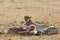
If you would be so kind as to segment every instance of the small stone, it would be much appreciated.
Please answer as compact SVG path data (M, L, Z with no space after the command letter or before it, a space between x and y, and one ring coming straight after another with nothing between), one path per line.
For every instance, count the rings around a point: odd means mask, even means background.
M10 38L9 40L11 40Z
M44 39L43 37L42 39Z

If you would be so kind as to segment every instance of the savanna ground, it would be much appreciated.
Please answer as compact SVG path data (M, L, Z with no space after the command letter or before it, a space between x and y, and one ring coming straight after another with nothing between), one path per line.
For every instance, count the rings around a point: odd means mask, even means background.
M58 28L60 28L60 0L0 0L0 27L1 25L0 30L5 29L3 28L7 28L3 26L6 24L13 23L17 23L18 24L22 21L24 21L24 18L23 20L24 16L26 16L27 15L32 17L32 21L35 22L35 21L44 22L44 24L48 25L52 24L56 26ZM9 39L14 40L60 40L60 34L52 35L47 35L33 36L27 36L15 35L11 35L3 34L5 35L0 35L0 40L11 40ZM2 28L2 29L1 29L1 28Z

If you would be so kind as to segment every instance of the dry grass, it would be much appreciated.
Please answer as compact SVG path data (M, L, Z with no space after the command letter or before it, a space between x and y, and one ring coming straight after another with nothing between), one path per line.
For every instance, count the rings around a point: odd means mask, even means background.
M15 40L49 40L47 39L52 40L60 40L60 34L52 35L46 35L34 36L35 35L31 36L27 36L15 35L10 35L4 34L6 35L0 35L0 40L10 40L8 39Z
M24 21L23 18L25 15L32 16L32 19L35 23L35 21L44 22L44 23L49 25L52 24L56 26L58 28L60 28L60 0L0 0L0 25L5 24L12 23L16 23L14 22L19 23L22 21ZM37 36L39 37L35 36L30 36L26 37L22 36L17 36L19 35L16 36L12 35L14 36L8 35L0 35L0 40L8 40L12 39L10 40L60 40L60 34L56 34L58 35L51 35L47 36L49 35ZM9 39L9 38L10 38L10 39Z

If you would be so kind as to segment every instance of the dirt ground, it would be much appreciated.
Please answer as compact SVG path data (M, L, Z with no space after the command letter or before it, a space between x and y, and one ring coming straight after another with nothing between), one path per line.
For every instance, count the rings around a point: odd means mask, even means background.
M24 15L25 17L27 15L32 17L32 21L35 22L35 21L44 22L44 24L48 24L48 25L52 24L56 26L58 28L60 28L60 0L0 0L0 27L1 25L4 26L4 24L13 23L18 23L18 24L22 21L24 21L23 17L24 19ZM13 35L0 35L0 40L60 40L60 34L55 34L57 35L47 35L33 36L27 36ZM1 27L3 28L4 28L6 27ZM1 31L1 28L0 29Z

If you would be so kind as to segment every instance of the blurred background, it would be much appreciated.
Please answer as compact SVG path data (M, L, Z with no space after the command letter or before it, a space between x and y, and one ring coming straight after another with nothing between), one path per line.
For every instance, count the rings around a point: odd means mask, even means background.
M15 23L19 24L20 22L24 21L24 16L31 16L32 17L32 21L35 22L36 21L40 22L44 22L44 24L49 25L53 24L54 25L58 28L60 28L60 0L0 0L0 31L4 29L5 29L4 24ZM52 35L48 36L50 35L38 36L39 37L34 36L24 37L26 36L22 36L18 35L20 36L16 35L13 36L11 35L6 36L8 35L0 35L1 36L0 39L1 40L12 40L10 39L15 40L49 40L47 39L52 40L60 40L60 34L55 34L57 35Z

